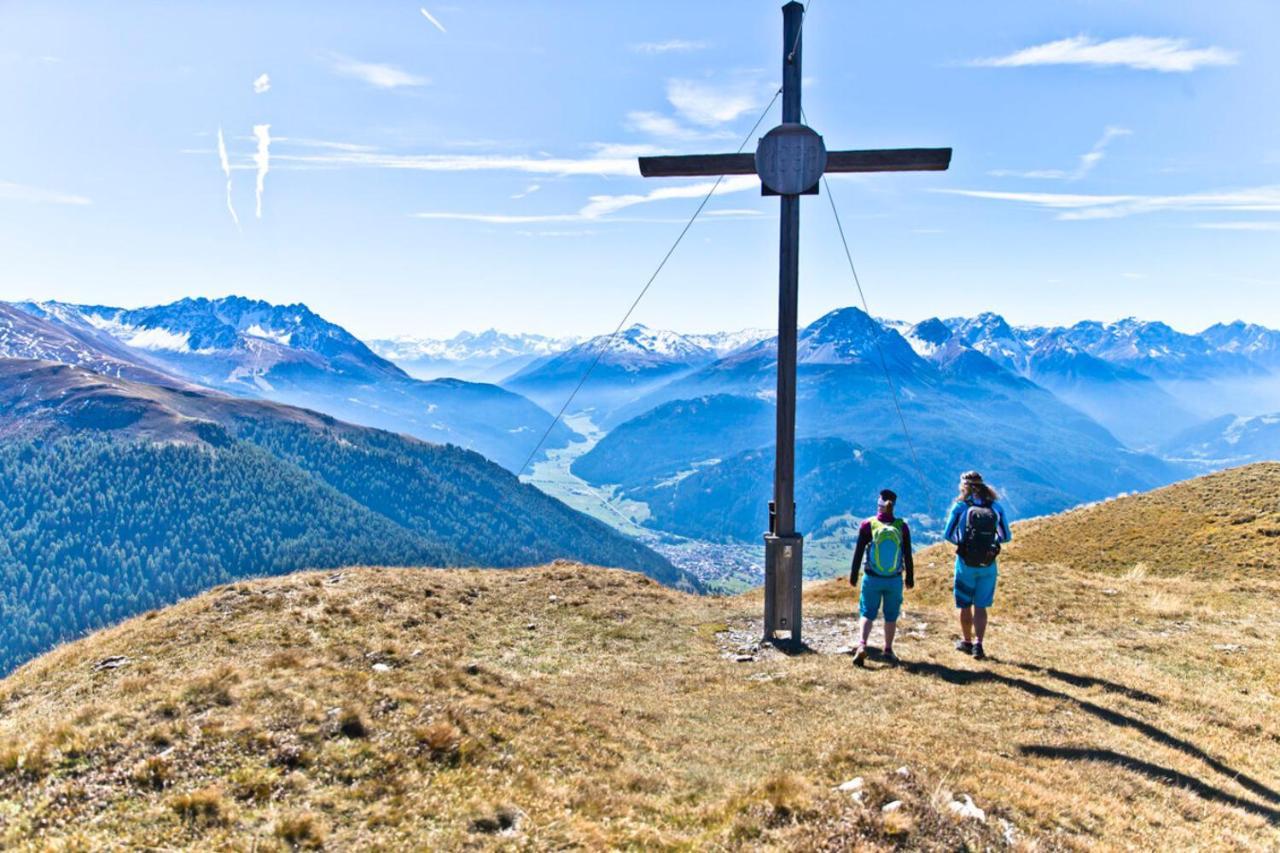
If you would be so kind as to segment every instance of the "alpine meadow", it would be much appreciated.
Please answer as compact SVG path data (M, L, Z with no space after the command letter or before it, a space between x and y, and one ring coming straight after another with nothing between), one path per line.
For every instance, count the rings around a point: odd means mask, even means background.
M1280 836L1280 112L1264 108L1280 96L1280 9L1257 1L997 4L696 3L243 4L164 7L16 0L0 9L0 340L0 848L18 850L1276 850Z

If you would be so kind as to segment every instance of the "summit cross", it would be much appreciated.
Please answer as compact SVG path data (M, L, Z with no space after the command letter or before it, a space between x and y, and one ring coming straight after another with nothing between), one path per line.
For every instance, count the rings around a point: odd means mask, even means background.
M801 122L801 57L804 5L793 0L783 7L782 123L760 139L755 153L639 157L640 172L643 177L759 175L764 195L780 195L780 249L777 378L777 412L774 490L770 510L770 529L766 536L764 638L772 642L779 631L789 631L792 643L801 643L802 607L802 537L795 527L794 474L796 393L799 206L799 196L817 194L824 172L940 171L949 168L951 148L826 151L822 137Z

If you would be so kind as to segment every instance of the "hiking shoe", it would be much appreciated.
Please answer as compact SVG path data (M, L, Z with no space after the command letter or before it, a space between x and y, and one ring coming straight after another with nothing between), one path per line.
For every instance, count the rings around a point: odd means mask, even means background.
M895 666L899 664L900 660L892 649L885 649L882 656L882 660L888 665Z
M862 646L858 647L853 656L853 662L855 666L864 666L867 653L866 648Z
M974 652L974 643L967 641L961 640L956 642L955 649L963 653L972 655Z
M985 659L986 657L982 643L975 643L973 646L972 654L975 659Z

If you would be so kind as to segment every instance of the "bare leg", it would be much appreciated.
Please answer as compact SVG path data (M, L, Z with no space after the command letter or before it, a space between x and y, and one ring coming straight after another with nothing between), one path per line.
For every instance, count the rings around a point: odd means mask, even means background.
M896 622L885 621L884 626L884 637L885 635L884 651L887 653L892 651L894 637L896 632Z
M971 607L965 607L959 609L961 629L964 641L967 643L972 642L974 617L974 609ZM983 616L985 627L985 610Z
M872 628L873 620L861 616L860 625L860 647L866 647Z
M975 607L973 614L973 624L976 635L977 643L982 644L988 621L987 609L982 607Z

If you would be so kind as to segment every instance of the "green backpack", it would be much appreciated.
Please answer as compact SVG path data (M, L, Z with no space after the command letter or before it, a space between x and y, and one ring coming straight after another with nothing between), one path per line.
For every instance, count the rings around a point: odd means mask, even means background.
M871 542L868 559L867 569L869 573L884 577L896 576L901 570L903 562L903 523L901 519L895 519L889 523L884 523L877 518L870 520L871 532Z

